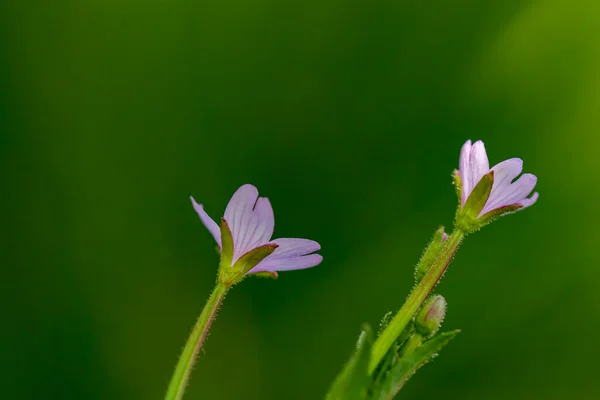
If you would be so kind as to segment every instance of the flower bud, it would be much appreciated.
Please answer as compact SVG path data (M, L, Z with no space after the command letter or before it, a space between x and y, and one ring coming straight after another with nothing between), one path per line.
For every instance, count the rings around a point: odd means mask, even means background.
M416 318L415 325L417 332L421 335L425 337L431 336L437 332L441 325L445 316L447 305L446 299L440 295L436 295L429 299L422 308Z

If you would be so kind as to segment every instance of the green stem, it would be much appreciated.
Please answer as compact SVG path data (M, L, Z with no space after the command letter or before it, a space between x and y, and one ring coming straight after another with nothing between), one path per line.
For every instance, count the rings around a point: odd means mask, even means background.
M389 324L377 339L372 348L370 362L368 371L371 375L376 368L416 313L433 290L444 273L465 236L463 231L456 229L445 241L438 257L421 281L417 284L400 310Z
M199 353L208 335L209 331L228 289L224 284L218 283L212 293L198 319L192 331L180 357L168 388L165 398L165 400L178 400L182 399L190 377L190 375Z

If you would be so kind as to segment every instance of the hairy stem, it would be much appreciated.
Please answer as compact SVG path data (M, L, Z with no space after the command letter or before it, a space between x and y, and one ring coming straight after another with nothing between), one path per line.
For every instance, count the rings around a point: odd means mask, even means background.
M415 286L410 295L400 310L389 324L377 339L372 348L368 372L372 374L377 366L385 356L391 347L433 290L444 273L461 243L465 235L462 231L457 229L446 239L438 257L421 281Z
M218 310L221 305L227 291L228 287L220 283L218 283L212 293L198 319L191 333L180 357L169 385L167 392L165 396L165 400L178 400L182 399L190 377L190 375L200 351L207 337Z

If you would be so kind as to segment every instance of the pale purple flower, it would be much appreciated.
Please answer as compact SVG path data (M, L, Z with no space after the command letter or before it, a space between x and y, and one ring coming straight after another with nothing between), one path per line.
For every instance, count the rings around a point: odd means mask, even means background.
M459 175L462 187L461 200L461 205L464 206L469 196L484 175L494 170L493 184L487 201L478 216L481 216L489 212L501 209L505 207L515 207L521 210L534 204L538 198L537 192L528 198L536 185L537 177L531 174L524 174L517 178L522 172L523 161L518 158L512 158L499 163L490 169L488 159L484 145L482 141L477 141L473 145L469 139L463 146L461 150L459 165Z
M269 200L264 197L259 197L257 188L249 184L242 186L235 192L227 206L223 218L227 223L231 231L233 243L233 265L245 254L258 247L269 244L274 244L278 246L272 253L266 257L250 270L248 274L263 272L276 273L274 272L308 268L318 265L322 260L322 256L318 254L311 254L321 249L319 243L308 239L292 238L283 238L271 240L274 229L274 214ZM190 197L194 207L201 220L221 248L221 230L219 225L204 212L203 206Z

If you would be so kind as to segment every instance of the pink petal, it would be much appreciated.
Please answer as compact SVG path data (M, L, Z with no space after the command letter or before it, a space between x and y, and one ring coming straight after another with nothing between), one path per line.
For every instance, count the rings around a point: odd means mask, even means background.
M238 237L242 228L242 221L247 217L246 214L250 212L254 206L258 197L258 190L253 186L248 184L240 187L234 194L230 200L225 210L224 217L227 221L231 230L233 236L234 244L235 245Z
M258 197L258 189L249 183L240 187L233 195L225 211L224 217L231 228L234 246L234 255L233 262L237 261L242 255L256 247L267 243L270 239L272 235L274 227L274 218L273 211L268 199Z
M489 199L485 206L479 214L482 215L492 210L506 206L517 204L526 199L533 190L537 182L536 176L529 174L523 174L518 180L513 183L505 183L494 192L493 188Z
M510 185L517 176L522 172L523 162L520 158L512 158L497 164L491 169L495 171L494 180L494 188L501 186L506 186Z
M527 173L522 175L518 180L513 183L510 187L511 190L507 190L505 195L505 199L504 203L509 204L516 203L521 201L529 196L535 187L537 182L537 178L535 175Z
M526 208L534 204L537 200L539 196L539 193L535 192L530 198L527 198L519 202L523 208Z
M484 175L489 172L489 163L484 144L481 140L472 145L469 139L461 150L461 154L459 162L460 173L462 188L462 203L463 205L474 188Z
M250 273L265 271L279 271L308 268L318 265L322 260L322 256L315 254L309 254L319 250L322 247L316 242L308 239L286 238L275 239L271 242L280 245L277 249L252 269Z
M318 251L321 247L319 243L315 241L307 239L291 238L279 238L270 242L277 244L279 246L268 258L287 258L301 256L309 254Z
M461 149L460 157L459 162L459 175L461 180L462 188L462 204L464 204L473 187L470 187L471 175L469 167L470 154L472 145L471 140L467 140Z
M497 208L499 204L503 203L503 199L507 191L510 191L510 187L513 181L522 171L522 167L523 163L521 159L517 158L512 158L499 163L492 168L495 173L493 186L486 204L480 215L490 210Z
M305 256L290 258L277 259L271 260L269 256L250 271L249 273L253 273L265 271L275 272L276 271L285 271L303 269L313 267L321 263L323 258L320 254L311 254Z
M246 230L239 245L240 252L244 253L254 248L267 243L271 239L274 228L274 214L270 203L268 199L263 197L259 197L254 208L250 214L250 217L247 222Z
M198 215L205 226L213 236L220 248L221 246L221 237L220 228L214 220L213 221L204 210L202 205L197 203L194 198L190 196L193 206Z
M483 142L479 140L473 146L471 150L470 157L469 165L471 170L471 176L472 180L470 184L472 190L479 182L483 176L489 172L489 163L485 148Z

